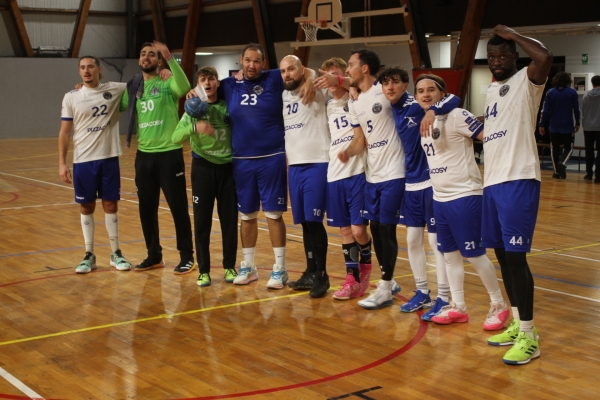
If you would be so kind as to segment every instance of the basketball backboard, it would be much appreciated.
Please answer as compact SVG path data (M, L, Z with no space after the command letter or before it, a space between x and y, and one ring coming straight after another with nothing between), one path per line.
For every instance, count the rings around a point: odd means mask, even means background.
M342 13L341 0L313 0L309 3L307 20L326 20L326 27L320 27L320 29L329 29L342 21Z

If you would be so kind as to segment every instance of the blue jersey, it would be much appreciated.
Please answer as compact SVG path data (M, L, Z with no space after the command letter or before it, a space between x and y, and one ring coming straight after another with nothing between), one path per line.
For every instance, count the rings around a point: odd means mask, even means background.
M429 169L426 154L421 148L420 131L420 124L425 114L425 112L410 93L405 92L401 98L394 104L392 104L392 109L398 134L405 152L405 159L406 183L410 184L422 182L429 180ZM450 94L446 97L431 107L438 114L445 114L449 112L460 105L460 98Z
M282 113L283 105L282 94L284 90L283 80L279 68L274 70L264 71L258 79L250 81L245 79L238 81L232 77L223 79L220 86L227 105L230 118L232 133L232 149L234 158L245 158L262 157L285 152L284 127Z

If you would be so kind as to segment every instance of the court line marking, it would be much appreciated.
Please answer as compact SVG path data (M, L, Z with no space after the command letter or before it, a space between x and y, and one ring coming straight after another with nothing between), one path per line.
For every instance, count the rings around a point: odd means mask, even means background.
M31 399L40 400L44 400L44 398L38 394L7 371L0 366L0 376L10 383L17 389L26 395Z

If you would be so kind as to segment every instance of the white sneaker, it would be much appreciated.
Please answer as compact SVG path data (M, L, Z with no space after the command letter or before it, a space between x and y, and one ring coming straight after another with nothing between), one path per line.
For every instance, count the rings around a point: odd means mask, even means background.
M233 281L234 284L239 285L245 285L253 281L258 280L258 275L257 271L256 266L245 261L242 261L239 272Z
M393 301L391 290L391 282L387 281L380 280L377 284L377 289L371 292L369 296L365 299L358 302L358 305L366 309L374 310L392 305Z
M280 266L274 263L272 272L270 278L267 284L267 288L274 289L283 289L286 284L289 278L287 272L284 267L280 267Z
M396 295L396 294L400 293L401 289L400 285L394 280L392 280L391 283L390 290L392 295Z

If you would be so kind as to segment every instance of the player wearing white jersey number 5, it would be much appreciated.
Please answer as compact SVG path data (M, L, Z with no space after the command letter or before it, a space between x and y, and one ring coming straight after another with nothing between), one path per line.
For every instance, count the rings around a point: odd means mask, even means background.
M536 119L545 83L554 57L539 41L526 37L503 25L497 25L494 30L494 36L488 41L487 50L488 65L496 81L488 87L485 109L485 134L483 139L485 156L482 235L482 246L495 249L496 256L500 264L504 283L513 311L514 321L505 333L487 339L490 345L514 345L502 358L506 364L525 364L540 354L537 332L533 324L534 281L525 254L530 251L538 211L540 190L540 167L534 135ZM517 43L533 61L527 67L517 72L516 63L519 55L516 49Z
M96 268L96 257L94 253L94 214L97 197L102 198L102 204L105 214L105 222L109 237L111 248L110 264L120 270L129 270L132 266L123 256L119 248L118 235L118 201L120 197L120 174L118 156L122 154L119 136L119 119L120 103L126 84L111 82L100 84L101 74L100 60L92 56L84 56L79 61L79 74L83 80L83 87L65 94L62 105L61 120L58 143L59 157L59 176L63 182L74 184L75 200L81 206L81 220L86 252L83 260L76 268L76 273L88 273ZM66 162L66 158L70 142L70 136L73 129L73 177Z

